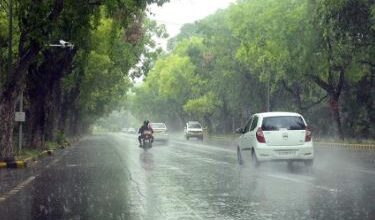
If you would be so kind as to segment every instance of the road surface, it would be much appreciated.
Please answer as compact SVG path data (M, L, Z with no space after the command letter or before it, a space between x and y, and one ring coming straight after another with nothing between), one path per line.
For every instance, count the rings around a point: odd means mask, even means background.
M118 133L92 135L85 138L75 146L56 153L53 157L46 158L29 168L21 170L0 170L0 219L161 219L309 219L375 219L375 170L373 164L353 158L351 153L317 150L315 163L313 169L308 169L301 163L288 168L285 163L274 163L262 164L260 168L253 168L247 155L243 166L238 165L235 149L231 146L224 147L207 145L197 140L186 141L181 138L171 140L169 144L156 144L147 153L138 147L135 136Z

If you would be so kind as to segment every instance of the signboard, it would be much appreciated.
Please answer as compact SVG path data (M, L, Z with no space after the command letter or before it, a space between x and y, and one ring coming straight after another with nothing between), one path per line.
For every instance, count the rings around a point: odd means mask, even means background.
M25 112L16 112L15 115L15 121L18 122L25 122Z

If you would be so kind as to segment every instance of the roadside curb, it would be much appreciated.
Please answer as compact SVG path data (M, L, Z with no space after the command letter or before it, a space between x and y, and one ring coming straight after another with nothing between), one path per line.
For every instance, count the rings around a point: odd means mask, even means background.
M47 150L43 151L39 154L37 156L29 157L23 160L5 161L0 161L0 169L3 168L26 168L31 162L36 161L46 156L52 156L54 150ZM61 147L61 149L65 148L66 147Z
M24 161L27 163L25 164L30 164L32 162L37 161L37 160L47 156L52 156L53 154L54 150L47 150L43 151L39 154L37 156L26 158ZM62 147L61 149L63 149Z
M26 162L23 160L15 160L13 161L0 161L0 168L22 168L26 167Z
M25 168L30 164L33 162L38 161L38 160L47 156L53 156L54 151L59 150L65 149L80 141L80 138L73 138L72 140L66 141L54 150L45 150L41 152L37 155L33 156L20 160L15 159L15 160L6 161L0 160L0 169L5 168Z
M371 144L353 144L339 143L321 142L314 142L314 144L315 144L331 148L347 150L354 151L375 151L375 145Z

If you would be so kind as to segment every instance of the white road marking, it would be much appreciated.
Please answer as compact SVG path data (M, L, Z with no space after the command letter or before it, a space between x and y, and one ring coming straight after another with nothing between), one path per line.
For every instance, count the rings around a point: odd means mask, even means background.
M0 195L0 202L2 202L6 200L12 196L16 194L25 187L29 184L37 177L34 176L32 176L30 177L24 181L18 184L18 185L8 192L3 194L4 195Z
M297 183L308 185L317 189L324 190L330 192L336 193L340 191L339 190L334 188L331 188L319 185L316 185L308 181L299 179L286 176L282 175L268 174L266 174L266 176L283 180L292 182Z

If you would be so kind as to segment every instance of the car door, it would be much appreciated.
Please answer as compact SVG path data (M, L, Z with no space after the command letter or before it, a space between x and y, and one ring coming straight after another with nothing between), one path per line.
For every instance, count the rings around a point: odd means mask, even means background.
M254 147L255 145L256 137L255 139L257 129L256 129L258 124L259 118L259 116L255 115L252 120L251 123L249 130L245 135L245 139L247 147L250 148Z
M253 119L253 117L251 117L247 122L244 128L243 127L243 132L240 136L239 140L239 144L241 148L245 148L250 147L246 144L248 144L247 137L248 139L247 134L248 132L252 121Z

